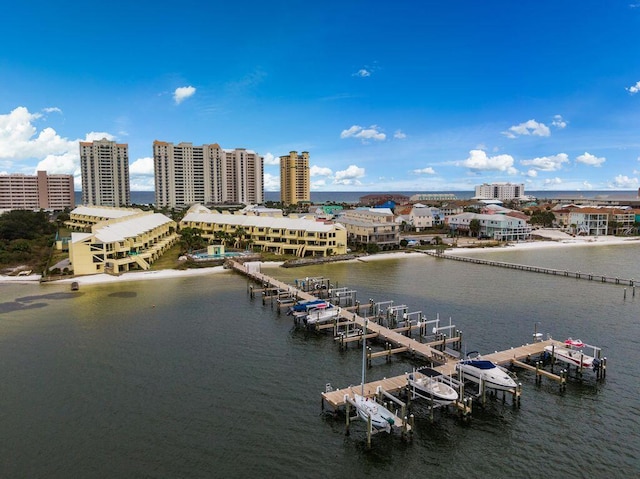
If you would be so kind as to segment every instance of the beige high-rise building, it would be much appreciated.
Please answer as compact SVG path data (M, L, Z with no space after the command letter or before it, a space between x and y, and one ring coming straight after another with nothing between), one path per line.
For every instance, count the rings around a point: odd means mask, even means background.
M33 210L45 209L54 210L63 210L68 207L75 207L74 182L73 175L59 174L47 175L46 171L38 171L36 175L12 174L0 175L0 209L12 210L16 209Z
M310 202L310 184L309 161L309 156L308 152L303 152L299 156L296 151L291 151L289 155L280 157L280 184L281 188L280 192L281 202L285 204L296 204L300 202Z
M117 144L117 142L104 139L91 142L80 142L80 157L82 181L82 201L84 205L121 207L130 205L130 192L128 144Z
M168 142L154 141L153 147L155 182L155 199L157 207L185 207L196 203L207 204L237 203L246 204L262 203L264 195L263 178L263 158L254 151L239 148L231 150L222 148L217 144L207 144L200 146L195 146L191 143L182 142L177 145Z

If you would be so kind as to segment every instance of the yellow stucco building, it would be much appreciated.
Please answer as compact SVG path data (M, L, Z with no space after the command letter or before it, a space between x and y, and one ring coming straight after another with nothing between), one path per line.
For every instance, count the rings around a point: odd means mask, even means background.
M75 276L102 273L116 274L137 269L145 270L179 239L176 222L161 214L131 209L122 209L118 212L110 209L110 218L104 219L104 208L95 208L95 215L91 215L92 207L82 207L79 211L70 213L71 219L67 224L83 232L73 232L69 246L69 259Z
M347 253L347 241L346 230L342 225L333 223L304 218L271 217L236 214L226 214L214 213L199 205L194 205L180 222L180 228L196 228L200 230L203 237L212 242L219 240L219 232L226 233L235 236L242 234L247 242L265 252L274 252L280 254L293 254L300 257L311 256L327 256Z

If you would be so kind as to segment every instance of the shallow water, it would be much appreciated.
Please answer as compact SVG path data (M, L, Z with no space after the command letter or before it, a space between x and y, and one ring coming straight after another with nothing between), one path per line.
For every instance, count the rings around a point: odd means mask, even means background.
M519 410L499 400L475 409L470 424L462 424L451 414L437 414L432 424L423 406L416 405L416 430L411 441L383 434L374 437L372 448L367 450L362 423L353 424L350 437L345 436L343 419L321 411L320 393L328 382L339 388L360 382L361 354L354 345L342 352L329 337L294 328L291 319L248 297L246 280L232 273L115 284L87 285L71 295L67 285L0 285L0 423L1 477L245 477L249 475L296 477L340 477L391 474L398 477L535 477L551 474L567 477L632 477L640 473L639 336L640 298L617 286L431 258L417 258L331 264L292 269L262 269L285 281L318 275L357 290L360 302L393 300L434 318L436 314L463 330L466 350L489 352L529 342L536 322L538 330L560 339L570 336L604 347L609 366L606 381L571 382L565 393L548 380L537 386L531 374L518 373L524 388ZM500 260L578 269L614 267L622 277L638 277L637 246L566 249L550 258L551 250L491 255ZM402 373L418 364L399 357L387 363L380 358L367 373L370 380Z

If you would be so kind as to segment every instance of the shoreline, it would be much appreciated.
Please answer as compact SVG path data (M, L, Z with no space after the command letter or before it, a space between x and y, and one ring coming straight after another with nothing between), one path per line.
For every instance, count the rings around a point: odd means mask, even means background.
M610 236L588 237L572 237L568 235L559 236L557 232L552 232L555 236L540 240L535 240L526 242L510 243L504 246L494 247L458 247L445 250L445 254L458 255L456 254L480 253L559 248L586 246L640 245L640 237L627 238ZM41 284L69 284L76 282L80 285L176 278L191 276L200 276L230 272L222 266L213 267L184 270L171 269L152 271L137 271L124 273L118 276L114 276L104 273L94 275L66 278ZM365 262L385 260L424 257L425 253L421 251L395 251L359 257L344 262ZM41 277L38 273L27 276L0 276L0 283L17 284L30 284L39 283ZM261 267L270 268L280 267L284 262L261 262Z

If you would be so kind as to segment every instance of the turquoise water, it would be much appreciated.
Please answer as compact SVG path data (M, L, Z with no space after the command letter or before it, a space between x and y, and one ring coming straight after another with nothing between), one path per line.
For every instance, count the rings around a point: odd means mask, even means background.
M361 477L379 475L403 477L598 477L633 477L640 473L640 409L638 399L640 375L640 297L623 296L623 287L437 259L420 258L330 264L290 269L262 269L286 281L320 275L357 290L360 302L393 300L434 318L437 313L463 330L466 349L488 352L529 342L536 322L539 330L561 339L570 336L603 347L609 363L606 381L571 382L564 393L548 380L537 386L532 374L518 373L524 390L520 409L492 400L485 409L476 406L470 424L461 423L452 415L439 413L431 424L425 408L415 403L416 431L411 441L384 434L374 436L372 448L367 451L363 423L353 424L350 436L345 436L343 419L321 411L320 394L327 382L339 388L360 382L361 355L355 345L342 352L330 337L295 328L291 319L248 297L246 280L232 272L193 277L87 286L72 294L68 285L0 285L0 424L0 477L248 477ZM623 277L638 277L637 246L530 251L504 257L495 252L495 259L576 269L608 267ZM389 363L380 358L367 373L370 380L404 373L419 364L398 356Z

